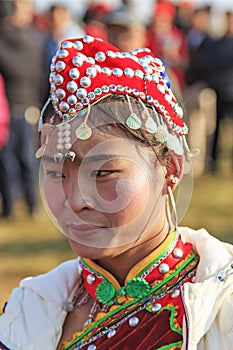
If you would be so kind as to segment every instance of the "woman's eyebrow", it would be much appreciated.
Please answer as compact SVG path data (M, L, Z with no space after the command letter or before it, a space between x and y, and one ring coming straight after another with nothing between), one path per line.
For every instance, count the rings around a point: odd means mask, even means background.
M80 157L76 154L75 161L79 163L83 161L84 162L92 162L96 161L109 160L122 158L126 158L125 156L116 154L97 154L88 156ZM41 158L43 162L56 163L53 156L45 155Z
M54 158L47 155L43 155L42 158L42 162L46 161L47 162L51 163L55 163Z
M124 158L124 156L115 154L94 154L96 155L92 155L85 157L84 155L84 158L82 160L85 162L90 162L106 160L110 160L115 159Z

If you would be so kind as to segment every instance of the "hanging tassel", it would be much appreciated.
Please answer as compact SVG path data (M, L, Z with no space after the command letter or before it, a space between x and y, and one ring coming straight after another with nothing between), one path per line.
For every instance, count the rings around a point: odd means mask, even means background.
M128 117L126 121L126 125L131 129L136 130L140 128L142 123L138 116L134 113L131 113L129 117Z
M42 125L40 129L41 133L41 142L42 146L36 151L35 156L37 159L42 157L44 153L50 137L52 133L55 129L55 126L47 123L43 125Z
M87 106L87 110L86 112L87 114L82 124L76 129L75 133L77 138L81 140L86 140L90 138L92 134L92 130L87 124L87 120L89 116L91 107L90 104Z
M157 133L158 128L157 125L151 116L149 116L147 120L145 125L146 129L149 133L153 134Z
M86 140L90 138L92 134L92 131L90 127L84 122L76 129L75 133L77 138L81 140Z
M126 125L131 129L136 130L140 128L142 124L142 123L139 117L133 111L129 96L127 94L126 96L128 103L130 111L130 115L127 119L126 121Z

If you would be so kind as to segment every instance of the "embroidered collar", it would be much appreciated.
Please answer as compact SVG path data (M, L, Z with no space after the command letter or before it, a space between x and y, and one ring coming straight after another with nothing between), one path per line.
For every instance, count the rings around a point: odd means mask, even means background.
M182 342L182 327L184 312L180 291L182 285L186 282L191 282L195 275L199 257L193 252L191 243L185 243L179 233L175 232L170 234L160 246L134 266L129 272L122 287L111 274L91 260L82 258L79 262L83 277L76 296L75 306L80 308L91 296L94 300L89 316L81 330L73 335L72 341L64 344L64 350L96 349L105 346L111 348L112 344L111 337L115 345L119 341L127 344L131 349L136 340L130 341L127 334L135 335L137 339L141 337L145 340L143 332L147 327L149 321L152 337L147 337L148 348L157 344L159 349L174 348L180 349ZM163 336L158 336L158 329L162 329ZM123 338L125 333L127 339Z
M145 297L156 290L163 286L164 282L172 279L193 259L192 246L190 243L185 243L181 236L177 231L169 234L165 241L157 248L133 267L129 272L126 278L123 286L121 286L115 278L107 271L98 265L93 261L89 259L81 258L80 262L85 289L92 298L102 304L109 306L116 304L122 304L133 299L139 299Z

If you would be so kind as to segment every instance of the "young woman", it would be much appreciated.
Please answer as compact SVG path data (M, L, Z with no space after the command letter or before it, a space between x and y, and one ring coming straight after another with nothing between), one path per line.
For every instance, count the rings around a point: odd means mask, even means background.
M232 247L213 238L203 229L196 231L186 228L178 227L173 192L182 180L183 173L190 166L189 157L193 155L188 148L185 138L187 128L182 118L182 111L172 93L162 62L147 49L140 49L124 54L108 43L89 36L63 41L51 65L51 92L50 97L42 112L40 124L41 146L36 155L41 158L43 173L43 194L49 214L54 222L66 236L78 258L64 263L46 274L22 281L20 287L14 290L0 321L0 348L9 350L100 349L122 350L131 349L143 350L148 349L230 350L233 346L233 251Z

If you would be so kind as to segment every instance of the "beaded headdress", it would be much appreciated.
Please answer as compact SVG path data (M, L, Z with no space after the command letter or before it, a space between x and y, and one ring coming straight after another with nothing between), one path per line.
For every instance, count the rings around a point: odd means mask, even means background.
M122 52L116 47L101 39L90 36L85 36L80 38L64 40L52 61L50 69L50 97L41 114L39 128L43 123L43 114L48 104L52 103L56 118L60 118L57 126L59 135L57 148L60 153L64 150L69 151L72 145L69 141L70 129L70 121L86 113L84 120L75 132L77 139L85 140L91 137L92 131L88 123L88 117L91 106L110 95L126 95L129 105L129 114L126 120L127 127L134 130L144 127L147 132L155 135L159 142L166 143L168 148L172 150L177 154L183 154L185 148L189 151L185 138L188 129L183 120L183 111L172 92L169 80L165 72L165 68L161 60L155 56L148 48L141 48L128 52ZM129 97L134 97L145 107L149 107L151 111L143 125L140 115L134 113ZM52 116L50 123L55 123ZM40 157L42 152L38 152L37 156Z

